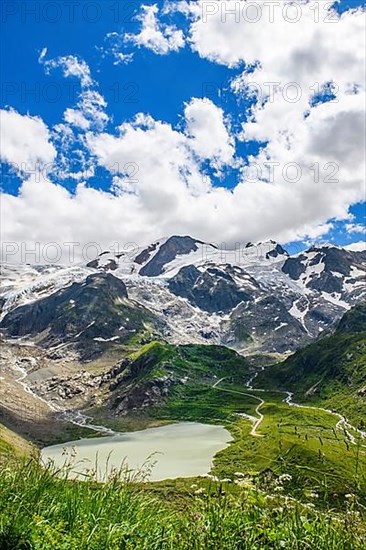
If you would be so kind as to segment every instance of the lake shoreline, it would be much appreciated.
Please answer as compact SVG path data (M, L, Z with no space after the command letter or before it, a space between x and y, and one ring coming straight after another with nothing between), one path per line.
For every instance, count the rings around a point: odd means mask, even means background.
M67 475L73 479L84 479L85 475L92 472L98 481L105 481L112 472L120 471L121 475L136 475L149 481L159 481L184 477L193 477L209 474L213 466L213 459L218 452L224 449L233 441L233 437L227 429L223 426L193 422L175 422L164 426L147 428L139 431L118 433L113 435L95 438L86 438L46 447L41 450L41 462L45 465L52 462L55 467L67 470Z

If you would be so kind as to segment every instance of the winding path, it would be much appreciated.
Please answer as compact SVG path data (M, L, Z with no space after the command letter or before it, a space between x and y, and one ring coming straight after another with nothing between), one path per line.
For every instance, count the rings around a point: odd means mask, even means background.
M235 390L224 388L218 388L219 383L220 383L226 378L224 377L217 381L211 388L216 388L226 392L231 393L248 396L258 401L260 403L256 406L255 412L259 417L255 417L244 413L238 413L238 415L251 421L253 424L250 435L258 437L263 437L263 434L258 434L257 430L264 418L264 415L260 412L260 408L265 402L264 400L252 394Z
M293 396L293 393L288 391L272 390L278 393L283 393L287 396L282 401L291 407L295 407L325 412L334 415L339 419L335 427L338 430L343 430L349 441L354 445L358 445L359 443L354 435L348 431L351 430L359 435L362 439L366 439L366 432L359 429L350 424L348 420L342 415L329 409L307 405L303 405L296 403L292 400ZM266 401L255 395L248 393L235 390L231 390L224 388L218 388L218 385L226 378L221 378L212 386L226 392L235 393L251 397L259 401L259 403L255 410L258 417L256 417L243 413L237 413L242 417L246 418L252 422L253 426L250 435L258 437L263 437L263 434L258 434L257 431L265 416L259 410ZM265 392L267 390L260 388L253 388L253 382L257 377L260 371L265 370L262 366L259 372L258 370L245 384L249 391ZM366 444L362 444L359 446L366 448Z

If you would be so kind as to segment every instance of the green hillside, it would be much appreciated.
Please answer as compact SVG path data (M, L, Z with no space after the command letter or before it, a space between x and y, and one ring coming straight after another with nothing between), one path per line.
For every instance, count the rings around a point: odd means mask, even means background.
M267 369L258 375L256 383L258 387L264 387L274 389L281 389L293 392L296 400L302 403L320 404L326 406L346 415L355 424L366 425L366 304L362 303L356 306L345 314L332 335L326 336L298 351L285 361Z
M7 460L11 457L20 457L28 455L32 453L35 449L29 442L0 423L0 464L3 460Z
M242 395L237 394L229 395L216 387L220 380L230 385L243 387L250 376L252 368L247 360L232 350L223 346L207 345L180 345L176 346L159 342L152 342L142 346L139 350L131 354L123 363L119 373L115 376L105 391L104 407L91 408L90 413L102 423L118 430L140 429L170 420L198 420L210 423L226 422L239 410L253 415L257 400L248 396L245 401Z

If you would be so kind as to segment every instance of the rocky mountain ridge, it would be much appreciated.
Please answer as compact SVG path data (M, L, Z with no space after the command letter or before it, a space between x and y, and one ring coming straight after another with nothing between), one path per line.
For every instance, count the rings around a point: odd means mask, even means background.
M255 245L251 243L232 249L194 239L188 236L173 236L153 243L132 254L103 252L99 257L85 265L71 266L4 266L2 290L0 296L3 311L0 327L7 338L35 338L36 342L44 341L52 346L77 340L77 348L82 349L86 342L92 342L92 348L105 348L108 343L125 342L135 334L149 339L154 331L163 340L173 343L222 343L241 351L289 352L331 329L343 313L366 297L366 251L352 251L329 245L315 247L291 257L282 246L272 241ZM119 305L104 291L108 285L121 290ZM100 292L92 292L92 281L103 281ZM119 330L123 324L127 327L123 337ZM42 310L41 319L34 320Z

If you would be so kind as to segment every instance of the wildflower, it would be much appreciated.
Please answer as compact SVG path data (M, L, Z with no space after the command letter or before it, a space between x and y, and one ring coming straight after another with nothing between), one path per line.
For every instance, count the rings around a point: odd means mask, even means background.
M245 474L242 472L236 472L235 471L234 476L239 477L245 477Z
M210 475L212 474L207 474L206 477L211 480L217 482L219 481L219 478L216 476Z
M279 478L278 480L280 483L290 481L292 480L292 476L289 474L282 474Z
M282 540L280 540L279 543L280 548L285 548L286 546L286 542Z
M254 488L254 486L250 479L242 479L238 480L235 480L234 482L237 486L241 487L245 487L249 489Z
M192 484L191 487L192 489L196 489L197 488L197 484Z
M194 494L197 495L203 494L205 491L206 490L202 487L198 489L197 489Z
M245 481L241 480L235 480L235 482L234 482L237 486L241 487L245 487L246 485Z

